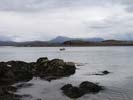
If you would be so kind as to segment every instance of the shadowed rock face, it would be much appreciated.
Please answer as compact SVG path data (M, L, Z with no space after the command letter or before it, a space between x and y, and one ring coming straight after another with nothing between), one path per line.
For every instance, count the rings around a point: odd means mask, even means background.
M65 95L71 98L78 98L88 93L97 93L104 88L94 83L86 81L85 81L83 82L79 85L79 87L72 86L71 84L64 85L61 89Z

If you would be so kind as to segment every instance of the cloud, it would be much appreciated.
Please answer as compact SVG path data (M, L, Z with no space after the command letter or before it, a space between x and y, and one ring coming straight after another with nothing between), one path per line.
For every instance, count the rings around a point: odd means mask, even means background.
M123 40L124 36L127 40L133 31L132 26L133 28L133 21L132 6L133 3L132 0L101 0L99 3L99 0L11 0L0 0L0 35L6 36L10 36L13 40L17 41L36 40L48 40L54 37L59 35L75 37L96 37L94 36L109 38L120 38L120 36Z

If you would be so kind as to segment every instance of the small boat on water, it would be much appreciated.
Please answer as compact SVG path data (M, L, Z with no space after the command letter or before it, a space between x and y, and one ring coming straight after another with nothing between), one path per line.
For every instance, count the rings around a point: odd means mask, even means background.
M60 51L65 51L67 49L64 48L60 48Z

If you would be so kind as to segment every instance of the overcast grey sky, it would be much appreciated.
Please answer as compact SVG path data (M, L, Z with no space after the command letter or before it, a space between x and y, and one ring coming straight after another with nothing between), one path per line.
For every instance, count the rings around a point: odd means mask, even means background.
M24 41L33 40L48 40L54 37L59 35L63 36L76 37L101 37L109 39L109 38L120 39L133 39L133 0L0 0L0 40L5 40Z

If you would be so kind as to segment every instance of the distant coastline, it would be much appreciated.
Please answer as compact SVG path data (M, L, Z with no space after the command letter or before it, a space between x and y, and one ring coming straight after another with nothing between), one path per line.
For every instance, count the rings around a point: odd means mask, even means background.
M62 43L53 43L42 41L38 41L24 42L0 42L0 46L7 46L22 47L59 47L57 46L62 47L69 47L84 46L133 46L133 41L126 41L112 40L107 40L99 42L94 42L90 41L92 42L86 41L76 40L72 40L70 41L66 41Z
M57 46L61 47L65 46L63 47L69 47L73 46L71 47L80 46L133 46L133 41L131 40L114 40L116 39L112 40L114 39L110 40L105 40L102 38L97 37L91 38L72 38L60 36L57 37L49 41L30 41L22 42L6 41L0 41L0 46L7 46L22 47L57 47Z

